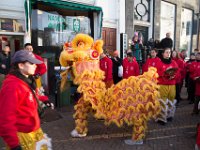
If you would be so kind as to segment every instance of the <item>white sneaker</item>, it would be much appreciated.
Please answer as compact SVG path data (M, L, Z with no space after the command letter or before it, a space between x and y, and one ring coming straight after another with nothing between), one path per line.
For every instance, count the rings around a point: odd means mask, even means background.
M142 145L143 144L143 140L141 140L135 141L131 139L128 139L123 141L128 145Z
M76 129L75 129L71 131L71 136L75 138L78 137L83 137L87 136L86 132L85 134L79 134Z

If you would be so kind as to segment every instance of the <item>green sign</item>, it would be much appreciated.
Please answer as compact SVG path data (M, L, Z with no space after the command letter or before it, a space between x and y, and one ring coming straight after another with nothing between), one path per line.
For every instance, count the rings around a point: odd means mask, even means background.
M48 14L48 22L47 20L48 25L46 25L50 28L52 28L56 30L57 31L62 31L66 29L66 23L64 22L66 22L64 18L61 16L60 15Z
M73 19L73 31L78 32L80 31L80 19Z

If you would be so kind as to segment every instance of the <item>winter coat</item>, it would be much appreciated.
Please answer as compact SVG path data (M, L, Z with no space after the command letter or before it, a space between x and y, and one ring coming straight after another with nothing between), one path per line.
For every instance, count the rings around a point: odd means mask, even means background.
M38 106L37 102L29 87L25 82L13 75L8 74L5 79L2 86L0 93L0 135L9 147L13 148L19 145L19 138L18 140L17 132L19 132L28 133L36 130L40 128L40 121L37 110Z
M199 77L200 78L200 61L195 61L197 62L193 62L191 66L191 70L193 73L192 77L195 82L195 94L196 96L200 96L200 79L199 80L195 80L196 77Z
M161 58L161 60L158 64L157 62L157 66L156 66L159 77L158 78L158 84L165 85L174 85L176 84L176 80L177 74L176 72L173 79L169 79L169 77L165 75L165 71L170 68L178 68L178 67L177 63L173 60L170 60L172 61L168 64L163 62Z
M143 66L142 68L143 72L149 71L148 70L148 68L151 67L156 67L156 65L160 60L161 62L160 58L156 57L154 58L148 58L146 62Z
M113 67L112 60L106 56L107 57L105 57L101 59L100 60L100 69L105 72L105 77L104 82L111 81L113 79L112 74L112 69Z
M111 58L113 64L113 68L112 72L113 76L113 80L115 84L119 82L119 81L123 78L118 76L118 72L119 68L118 70L119 66L123 65L122 64L122 59L118 57L114 57L116 58Z
M10 59L10 55L7 55L2 52L0 54L0 74L5 74L5 75L9 72L10 68L10 64L11 60ZM3 64L7 67L5 68L6 69L2 68L2 64Z

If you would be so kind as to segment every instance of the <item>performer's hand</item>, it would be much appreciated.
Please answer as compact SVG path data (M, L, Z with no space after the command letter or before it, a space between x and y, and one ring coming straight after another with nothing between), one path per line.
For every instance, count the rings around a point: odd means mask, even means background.
M6 65L4 64L3 64L0 66L4 69L6 69Z
M52 109L54 109L54 104L48 100L49 101L42 102L44 103L46 107L48 107Z
M20 145L18 146L10 149L13 150L22 150L22 148Z
M194 80L196 81L200 81L200 77L195 77Z
M36 79L38 79L40 76L40 74L35 74L34 77Z
M175 78L175 75L171 76L170 75L169 80L171 80Z

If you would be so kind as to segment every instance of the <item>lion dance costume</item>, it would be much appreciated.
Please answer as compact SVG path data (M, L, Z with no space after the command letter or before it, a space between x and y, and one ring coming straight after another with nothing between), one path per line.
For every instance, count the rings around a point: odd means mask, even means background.
M71 134L74 137L81 137L86 136L88 131L87 124L87 117L89 112L93 110L95 117L98 118L105 119L105 124L108 125L114 123L120 127L125 123L129 125L133 125L133 130L132 141L139 141L143 139L145 135L145 131L147 127L147 121L151 118L155 118L160 112L160 104L158 100L159 94L158 90L157 79L158 75L155 68L150 68L149 71L137 77L133 76L123 80L117 84L110 87L111 88L106 89L105 83L103 81L104 77L104 73L100 70L99 63L99 54L103 52L102 45L103 47L103 40L98 40L94 42L90 36L83 34L77 34L75 38L73 39L71 44L65 43L63 50L60 56L60 62L62 66L71 66L74 77L74 83L78 85L78 92L82 94L81 98L78 101L74 108L76 113L74 115L76 127ZM66 75L66 71L64 74Z

